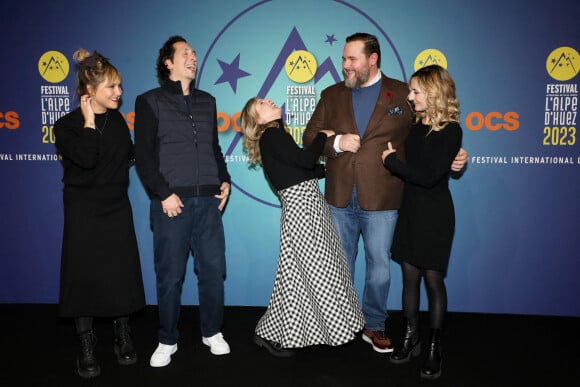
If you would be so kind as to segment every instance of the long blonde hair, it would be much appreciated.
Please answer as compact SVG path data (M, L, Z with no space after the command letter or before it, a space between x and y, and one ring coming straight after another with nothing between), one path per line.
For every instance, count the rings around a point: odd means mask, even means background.
M459 108L459 101L456 96L456 92L455 83L446 69L438 65L429 65L418 70L409 78L409 84L412 79L416 79L421 89L425 92L427 100L427 106L426 111L417 112L415 118L417 122L426 117L430 119L431 130L436 131L442 130L449 122L459 122L460 111Z
M267 123L263 125L257 123L258 114L255 107L259 97L254 97L248 100L241 112L240 120L243 137L243 147L249 157L249 162L252 167L262 164L262 159L259 144L260 139L265 130L269 127L277 127L280 125L275 121ZM284 129L288 132L288 128L284 124Z

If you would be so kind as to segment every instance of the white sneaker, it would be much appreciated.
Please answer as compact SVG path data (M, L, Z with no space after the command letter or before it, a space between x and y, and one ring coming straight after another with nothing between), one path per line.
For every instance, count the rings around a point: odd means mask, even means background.
M210 347L210 352L215 355L224 355L230 353L230 348L227 342L223 338L222 332L218 332L218 333L208 338L202 336L202 343Z
M167 345L160 343L159 344L155 351L151 357L150 362L150 367L163 367L169 364L171 360L171 356L178 350L177 344L171 345Z

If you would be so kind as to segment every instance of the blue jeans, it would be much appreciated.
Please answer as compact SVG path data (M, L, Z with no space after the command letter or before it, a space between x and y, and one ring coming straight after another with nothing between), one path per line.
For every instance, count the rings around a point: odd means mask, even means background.
M332 218L344 248L352 279L354 284L355 261L357 256L359 236L362 234L364 246L366 267L362 306L366 322L365 328L373 330L384 330L385 321L388 317L387 308L387 300L390 283L390 252L394 230L398 215L398 210L374 211L366 211L359 206L355 189L350 202L345 208L330 207Z
M223 321L224 301L224 283L226 274L225 243L222 215L218 209L219 199L210 196L206 197L180 198L184 205L181 215L171 218L164 214L159 200L152 200L150 209L151 221L154 239L154 263L156 275L160 325L159 330L159 342L169 345L175 344L179 337L177 326L179 321L181 305L181 296L187 262L191 251L194 258L194 268L198 281L200 320L201 333L205 337L209 337L219 332Z

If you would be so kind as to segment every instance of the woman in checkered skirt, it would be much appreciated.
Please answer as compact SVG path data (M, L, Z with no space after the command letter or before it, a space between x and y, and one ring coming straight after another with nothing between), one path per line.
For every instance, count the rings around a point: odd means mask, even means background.
M279 261L273 290L267 310L256 326L254 340L257 345L266 349L275 356L287 357L295 354L291 349L321 344L335 346L343 344L353 339L364 327L364 319L352 282L342 246L334 227L327 204L318 186L318 179L324 177L324 166L318 162L327 137L335 134L331 130L321 130L309 148L303 149L296 144L282 120L282 111L269 99L252 98L246 104L241 115L241 124L244 137L244 147L248 154L251 166L262 165L270 182L277 191L282 204Z

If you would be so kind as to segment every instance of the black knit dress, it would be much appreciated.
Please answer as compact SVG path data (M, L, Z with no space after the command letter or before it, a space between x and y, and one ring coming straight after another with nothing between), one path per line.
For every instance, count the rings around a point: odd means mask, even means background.
M63 158L64 175L63 179L64 221L61 266L60 291L60 313L62 317L79 317L83 316L110 317L127 315L144 307L145 301L140 262L133 221L132 210L128 196L128 172L133 153L133 148L128 128L121 114L116 110L109 110L103 114L97 114L95 118L97 129L83 128L84 121L81 111L77 109L58 120L55 124L56 146Z
M385 164L393 173L402 177L405 181L403 200L395 230L391 251L393 260L400 262L406 262L423 269L428 269L443 272L447 271L454 232L455 218L453 201L448 186L450 166L460 148L462 139L462 131L459 123L451 122L441 131L430 131L430 127L421 123L414 124L405 142L406 163L402 163L396 157L396 153L390 154L385 160Z

